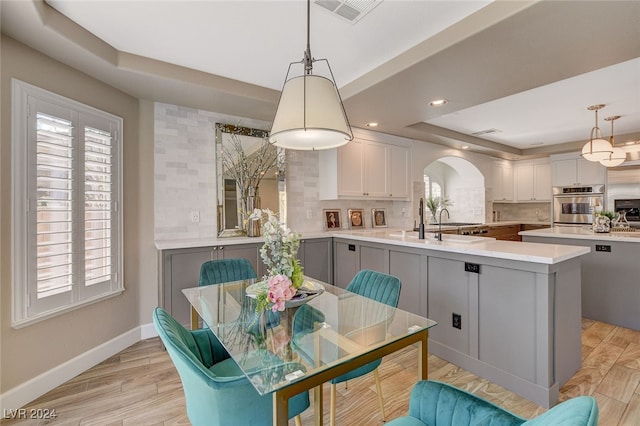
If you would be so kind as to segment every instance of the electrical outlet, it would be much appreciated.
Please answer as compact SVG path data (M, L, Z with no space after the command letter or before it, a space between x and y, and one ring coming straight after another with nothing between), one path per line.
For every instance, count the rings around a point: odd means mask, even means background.
M199 223L200 221L200 217L199 210L192 210L190 215L192 224L193 223Z
M461 320L461 316L460 314L452 313L452 325L454 328L461 329L462 325Z
M310 209L306 211L306 215L307 219L312 219L312 209L311 211Z

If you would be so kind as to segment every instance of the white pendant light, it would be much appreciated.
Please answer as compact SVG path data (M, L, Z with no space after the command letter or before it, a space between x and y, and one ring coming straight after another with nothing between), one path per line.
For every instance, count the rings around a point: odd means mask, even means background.
M598 110L604 107L604 104L599 104L588 107L588 110L595 111L595 126L591 129L590 140L583 146L581 154L584 159L594 162L607 159L613 150L609 142L602 138L600 129L598 126Z
M619 119L622 116L613 116L609 117L605 117L605 121L611 121L611 129L610 144L612 147L612 153L604 159L599 161L603 166L609 167L613 167L617 166L621 164L626 160L627 154L623 149L615 147L614 138L613 125L615 120Z
M268 141L279 147L298 150L317 150L335 148L345 144L352 140L353 136L335 80L327 59L313 59L311 55L309 38L310 32L310 0L307 0L307 47L302 61L291 63L289 67ZM312 74L313 62L325 61L331 78ZM291 67L296 64L304 64L304 74L289 78Z

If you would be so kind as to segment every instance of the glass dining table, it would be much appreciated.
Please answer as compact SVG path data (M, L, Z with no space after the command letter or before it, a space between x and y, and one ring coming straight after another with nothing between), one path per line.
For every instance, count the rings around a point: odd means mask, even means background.
M322 384L361 366L413 344L418 344L418 379L427 379L427 355L428 329L438 324L432 320L383 304L340 288L305 277L305 285L319 289L319 293L293 303L282 312L256 312L256 302L251 291L259 280L245 280L184 289L183 292L206 326L210 328L260 395L273 394L273 425L288 425L288 398L313 388L314 425L323 425Z

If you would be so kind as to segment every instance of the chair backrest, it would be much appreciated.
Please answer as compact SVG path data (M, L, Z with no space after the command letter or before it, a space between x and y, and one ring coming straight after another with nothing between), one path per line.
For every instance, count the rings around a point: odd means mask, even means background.
M155 308L153 315L154 325L176 368L181 379L185 396L187 415L192 425L220 426L234 424L270 425L272 404L270 396L260 396L237 366L232 360L209 329L204 329L191 331L186 329L162 308ZM215 373L210 369L214 364L219 367ZM247 410L247 406L251 406L252 410Z
M495 426L597 426L598 420L598 409L595 399L589 396L579 396L560 403L534 419L527 420L512 413L480 397L446 383L430 380L424 380L416 383L411 393L409 408L409 416L419 419L422 423L434 426L453 424L457 425L484 424ZM389 423L389 426L407 424L398 419Z
M256 272L249 261L244 258L233 258L229 259L224 259L208 261L202 264L200 271L199 286L201 286L226 282L257 278Z
M346 290L388 305L393 307L397 307L401 288L401 282L397 277L390 275L370 270L364 269L359 271L346 288Z

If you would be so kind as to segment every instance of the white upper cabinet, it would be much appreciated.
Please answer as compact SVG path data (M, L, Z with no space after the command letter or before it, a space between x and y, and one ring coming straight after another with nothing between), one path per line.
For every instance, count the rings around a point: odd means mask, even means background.
M579 154L566 154L551 157L552 163L552 186L559 186L589 185L598 184L604 184L606 181L606 167L602 166L599 162L591 162L580 157Z
M321 151L320 155L322 160L322 154L331 154L338 166L337 174L340 178L336 181L338 186L337 190L343 197L360 197L364 192L364 159L363 155L364 145L363 141L358 140L354 140L340 148L326 151ZM320 176L323 174L322 162L321 160ZM322 179L321 180L321 189L322 187Z
M510 163L504 162L494 162L493 167L493 186L492 193L494 202L512 202L514 198L513 197L514 188L513 181L514 181L513 174L513 169Z
M340 148L320 151L319 155L320 161L319 198L324 200L335 199L408 199L410 184L410 142L393 137L393 143L386 142L387 135L375 135L376 140L370 140L357 135L352 141Z
M518 162L515 168L516 172L515 176L517 200L520 202L539 201L551 201L551 166L548 160L542 161L526 161Z
M405 146L389 145L388 147L389 159L389 167L388 190L390 195L394 198L408 198L410 194L410 168L411 164L410 159L410 148Z

